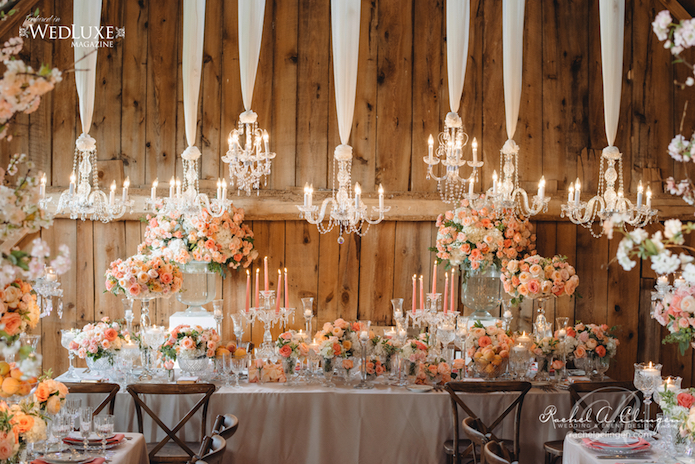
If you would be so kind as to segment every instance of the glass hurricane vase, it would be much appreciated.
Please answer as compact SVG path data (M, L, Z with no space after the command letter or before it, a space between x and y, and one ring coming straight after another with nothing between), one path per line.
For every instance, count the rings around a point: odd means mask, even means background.
M286 380L285 385L288 386L294 386L294 377L296 364L297 360L294 358L290 357L288 358L282 358L282 365L283 371L285 375Z
M114 365L114 359L112 354L104 354L99 359L95 359L91 357L86 357L86 364L90 371L96 375L104 377L108 377L109 370L113 369Z
M503 295L500 277L502 273L493 265L489 265L484 268L480 268L475 270L464 267L461 268L461 297L462 303L474 311L470 316L470 322L479 321L486 325L483 321L494 321L494 317L489 312L499 307Z
M180 267L183 277L183 282L181 291L177 293L176 297L178 301L186 305L185 314L191 314L195 312L208 312L202 306L212 301L216 295L216 275L209 270L209 263L201 261L192 261Z

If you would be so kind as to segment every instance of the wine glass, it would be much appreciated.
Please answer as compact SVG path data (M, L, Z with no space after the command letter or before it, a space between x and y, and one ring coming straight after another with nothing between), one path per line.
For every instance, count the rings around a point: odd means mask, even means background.
M99 415L94 418L95 427L95 431L98 437L101 438L102 446L102 453L106 454L106 447L107 439L112 437L114 429L114 422L113 415L107 414Z
M449 349L449 344L455 340L456 336L454 325L444 322L438 327L437 332L437 336L439 340L442 344L442 349L447 363L451 364L453 356L453 349Z
M230 314L234 326L233 331L236 338L237 346L242 340L243 335L244 331L243 322L243 315L239 312L234 314Z
M74 351L69 348L71 343L75 338L77 334L76 330L70 329L61 330L61 344L64 348L68 350L69 356L69 368L65 378L70 379L80 379L75 373L73 363L74 355Z
M232 370L235 375L235 387L240 388L241 386L239 382L241 373L242 373L243 369L246 365L246 357L234 357L231 361L231 366Z
M80 409L80 433L82 437L85 451L89 448L89 439L91 432L93 416L93 408L86 406Z
M70 425L75 432L79 430L78 426L79 424L78 419L79 415L82 405L82 400L78 398L73 398L69 397L66 399L65 408L66 413L70 418Z
M73 428L72 422L74 417L67 411L59 414L53 417L51 429L53 434L58 441L59 446L63 444L63 440L68 437Z

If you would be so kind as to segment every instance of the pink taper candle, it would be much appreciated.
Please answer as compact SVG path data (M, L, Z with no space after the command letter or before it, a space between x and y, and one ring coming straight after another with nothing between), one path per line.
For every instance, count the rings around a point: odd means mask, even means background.
M280 294L281 296L282 278L282 274L280 269L278 269L278 283L277 287L276 304L276 313L279 313L281 303L281 299Z
M259 303L259 299L260 287L259 280L260 268L256 268L255 287L255 294L254 307L258 308L260 306Z
M433 267L431 293L436 293L437 275L437 267L436 262Z
M417 276L413 274L412 281L412 312L414 313L416 310L417 293L416 292L416 284Z
M246 289L245 308L246 312L248 312L250 308L250 301L251 281L250 272L247 268L246 272L247 274L247 285Z
M450 299L450 309L452 312L457 310L454 304L454 277L455 271L456 270L452 269L451 274L451 278ZM445 297L446 299L446 294Z
M266 292L269 291L269 284L268 265L268 256L264 257L264 289Z
M420 291L420 309L424 309L425 307L424 303L425 299L424 294L424 290L423 275L420 275L419 279Z
M284 271L284 286L285 284L284 291L285 307L289 309L289 298L288 283L287 272L287 268L285 268Z
M443 296L443 310L444 314L447 314L447 299L449 283L448 273L445 272L445 286Z

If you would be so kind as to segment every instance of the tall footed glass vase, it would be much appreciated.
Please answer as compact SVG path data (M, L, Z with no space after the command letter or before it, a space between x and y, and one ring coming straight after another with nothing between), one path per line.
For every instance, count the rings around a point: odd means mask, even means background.
M473 310L469 317L468 324L472 326L476 322L480 322L486 326L491 324L497 319L489 313L500 306L503 294L502 285L500 279L501 273L492 263L483 268L473 269L461 266L461 301L467 307Z
M197 313L208 311L202 306L215 299L216 293L216 274L209 270L209 263L202 261L192 261L180 267L183 277L183 285L181 290L176 296L177 300L187 306L184 314L191 317Z
M552 296L546 296L544 297L534 299L534 312L536 316L533 326L533 332L535 340L539 340L546 337L550 337L553 335L552 324L547 320L546 315L549 305L553 298Z

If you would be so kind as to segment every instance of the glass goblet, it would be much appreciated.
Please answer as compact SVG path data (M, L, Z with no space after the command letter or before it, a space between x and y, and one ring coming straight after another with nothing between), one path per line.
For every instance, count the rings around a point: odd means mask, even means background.
M102 446L102 453L106 454L106 448L107 440L113 436L114 426L114 420L112 415L108 414L100 415L94 418L95 431L98 437L101 438Z
M232 366L232 362L234 358L232 353L223 353L221 360L221 368L224 375L225 387L229 387L230 383L231 375L233 371Z
M59 414L53 417L52 421L52 425L51 429L54 436L57 440L60 447L63 443L63 440L68 437L73 428L73 417L70 413L66 411Z
M83 407L80 411L80 434L83 439L83 443L85 451L89 448L89 439L92 429L93 413L93 409L90 407Z
M651 361L649 364L639 363L634 364L635 371L634 376L634 386L643 393L645 409L644 420L644 434L651 435L649 421L650 421L650 405L652 401L652 397L654 393L661 384L661 370L662 366L659 364L654 365Z
M237 345L241 344L244 331L244 316L239 312L234 314L230 314L230 318L232 319L233 323L233 331L236 339Z
M241 373L243 372L243 370L247 363L246 357L234 357L231 362L231 366L232 370L235 375L235 387L240 388L241 386L239 382Z
M69 348L71 343L75 338L77 334L76 330L70 329L61 330L61 344L64 348L68 350L69 358L69 368L67 373L65 377L69 379L78 379L79 377L75 374L74 370L73 361L75 355L74 351Z

